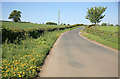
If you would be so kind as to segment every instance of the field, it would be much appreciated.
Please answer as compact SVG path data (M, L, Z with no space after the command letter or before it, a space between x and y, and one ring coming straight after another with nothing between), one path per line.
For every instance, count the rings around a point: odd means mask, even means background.
M115 49L120 50L119 45L118 45L120 41L118 39L120 38L119 34L120 35L118 31L118 26L98 26L94 27L94 26L89 28L85 28L83 31L86 33L82 33L80 34L90 39L98 42L107 46L111 47Z
M61 28L67 27L64 25L59 25L61 26L55 25L45 25L41 24L29 23L22 23L8 22L2 22L2 26L5 27L11 28L14 29L31 29L38 28L48 30L49 29L62 27Z
M76 27L73 25L68 25L70 26L64 25L58 25L60 26L56 25L45 25L30 23L21 23L17 22L19 23L11 22L2 22L2 40L3 44L7 39L9 42L14 42L17 38L18 40L25 39L27 37L37 38L38 37L43 33L46 31L47 31L51 32L60 29L58 30L63 30L69 28Z
M96 29L103 31L112 32L113 33L114 32L118 32L118 27L116 26L96 26L96 28L94 26L93 29Z
M31 78L37 77L38 73L39 73L42 66L46 57L49 53L50 50L57 39L60 35L62 33L76 28L81 26L75 26L70 28L66 28L68 26L60 26L65 28L63 29L57 30L55 30L49 31L49 28L58 28L58 26L56 25L49 25L42 27L44 26L36 24L22 23L16 23L12 24L11 22L3 22L4 37L8 38L3 40L5 40L2 45L2 77L4 78L8 77L15 78L22 77L29 78L33 77ZM23 32L25 31L26 33L26 28L28 32L29 30L32 34L33 36L29 35L29 32L27 37L26 35L24 39L19 39L22 38L23 38L24 34ZM16 35L20 35L22 32L22 34L23 35L18 38L14 40L12 36L16 34L17 31L19 33ZM42 32L42 35L41 32L39 30L41 30L41 28L44 28L48 30ZM38 30L35 34L34 26L35 27L39 28L37 29L35 30ZM35 37L38 37L36 38L32 37L35 35L36 35L36 33L40 35ZM7 35L7 33L10 36L9 38ZM22 29L23 31L18 31ZM10 29L5 29L5 28L9 28ZM10 41L7 40L12 40L12 42ZM32 28L32 32L31 32L31 28ZM10 25L12 26L9 26ZM16 30L13 30L14 29Z

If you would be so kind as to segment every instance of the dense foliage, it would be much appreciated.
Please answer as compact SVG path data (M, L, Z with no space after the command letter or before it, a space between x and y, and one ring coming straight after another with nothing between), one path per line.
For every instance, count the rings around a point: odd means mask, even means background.
M119 49L118 45L120 41L117 39L120 39L120 34L118 30L118 29L117 25L116 27L110 26L106 27L106 26L99 27L101 26L95 26L97 27L86 28L82 31L87 32L83 34L85 36L91 39L106 45L116 49L120 50L120 47Z
M102 23L101 26L106 26L107 24L106 23Z
M46 25L57 25L57 23L51 22L46 22Z
M21 19L21 14L20 16L21 12L22 11L13 10L11 14L9 15L8 19L13 19L14 23L15 22L21 21L20 17Z
M86 19L89 19L91 23L95 23L95 26L97 22L98 23L102 21L101 19L104 18L105 15L102 15L105 11L107 8L108 7L103 7L99 6L101 7L94 7L93 9L93 7L89 9L88 8Z
M59 30L54 28L49 28L45 27L46 29L37 28L35 29L31 28L31 26L29 26L29 29L15 29L13 26L12 28L4 26L3 29L2 28L4 35L5 33L4 37L7 37L2 45L2 77L5 78L13 78L24 77L26 79L32 77L32 78L37 77L37 76L40 71L41 67L43 64L45 59L53 45L56 40L59 36L60 34L64 32L78 27L72 26L61 27ZM14 35L18 36L19 38L19 41L17 37L17 39L13 39ZM16 26L19 26L19 23L17 23ZM39 32L39 30L41 30L44 32ZM14 40L11 42L7 40L12 40ZM32 36L36 37L38 38L33 38ZM23 24L24 26L24 23L21 23L21 25ZM29 23L32 25L35 25L33 24ZM30 34L31 31L31 36Z
M6 43L5 42L2 46L3 53L2 51L2 61L3 59L2 68L2 76L5 77L24 77L28 78L29 77L33 77L37 76L38 73L36 72L39 72L42 65L44 61L44 60L50 49L59 35L60 33L61 32L56 33L58 32L51 32L53 33L49 32L50 33L46 32L46 33L37 39L29 38L25 39L27 40L23 40L19 43L21 44Z
M27 23L20 23L16 22L18 23L12 22L2 22L2 27L3 25L2 32L2 43L4 43L7 39L9 43L10 42L14 42L17 38L18 39L17 42L19 42L19 40L24 39L27 37L37 38L38 37L42 34L45 32L43 31L51 31L51 32L59 29L62 30L63 30L67 28L71 28L76 26L74 25L68 26L62 25L58 27L58 25L43 25L39 24Z

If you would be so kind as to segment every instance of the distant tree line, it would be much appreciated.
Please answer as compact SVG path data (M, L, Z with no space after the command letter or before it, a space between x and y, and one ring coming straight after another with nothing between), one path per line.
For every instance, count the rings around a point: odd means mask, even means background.
M57 25L57 23L51 22L46 22L46 25Z
M113 26L115 25L107 23L102 23L101 26ZM116 26L120 26L120 25L116 24L115 26Z
M102 21L101 18L102 20L105 16L106 15L102 15L105 11L107 8L108 7L104 7L98 6L100 7L91 7L89 10L88 8L87 15L85 18L89 20L90 20L91 23L95 23L91 25L90 24L90 28L92 26L100 26L98 23ZM31 23L29 22L25 22L21 21L20 17L21 19L21 14L22 12L21 11L13 10L9 16L8 19L12 19L14 22L27 23ZM113 26L115 25L107 23L102 23L101 26ZM46 25L57 25L57 23L51 22L46 22ZM81 24L73 24L76 26L85 26L87 25ZM71 25L69 24L61 23L60 25ZM116 24L115 26L116 26L120 26L120 25ZM44 24L44 23L43 22L43 24Z

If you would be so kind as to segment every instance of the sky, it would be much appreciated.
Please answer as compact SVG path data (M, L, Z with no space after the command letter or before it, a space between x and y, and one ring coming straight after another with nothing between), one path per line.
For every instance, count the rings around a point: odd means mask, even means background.
M42 23L51 22L56 22L57 24L58 20L58 10L60 10L60 23L73 24L82 24L80 23L87 24L93 24L87 19L85 19L85 17L87 14L87 8L91 9L89 8L93 7L98 6L108 7L107 8L103 15L105 15L105 16L99 24L104 23L117 24L118 24L118 2L2 2L2 20L6 20L13 21L10 19L8 19L9 15L13 10L17 10L22 12L21 17L22 15L21 20L24 21L35 23L39 23L38 24Z

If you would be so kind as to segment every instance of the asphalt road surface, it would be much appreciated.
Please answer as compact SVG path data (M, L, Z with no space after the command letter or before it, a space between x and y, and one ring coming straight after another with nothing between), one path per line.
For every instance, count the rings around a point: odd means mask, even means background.
M106 48L103 47L85 39L79 35L79 31L83 28L81 27L79 28L78 28L63 34L64 35L61 35L55 46L54 46L52 51L51 51L50 55L46 61L42 69L42 71L39 75L41 76L39 77L117 77L118 75L118 52L116 52L110 49Z

